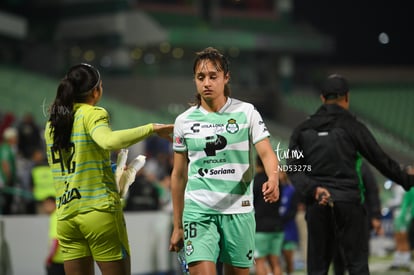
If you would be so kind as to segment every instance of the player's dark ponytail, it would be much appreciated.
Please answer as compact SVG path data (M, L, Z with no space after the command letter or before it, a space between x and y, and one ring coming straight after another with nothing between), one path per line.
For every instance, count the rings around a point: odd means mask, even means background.
M98 70L88 64L83 63L72 67L61 81L57 89L56 97L49 110L50 117L49 117L51 132L52 137L53 136L53 150L64 149L68 149L70 146L71 134L73 126L74 116L74 111L73 109L74 103L81 102L85 102L90 93L100 84L100 75Z

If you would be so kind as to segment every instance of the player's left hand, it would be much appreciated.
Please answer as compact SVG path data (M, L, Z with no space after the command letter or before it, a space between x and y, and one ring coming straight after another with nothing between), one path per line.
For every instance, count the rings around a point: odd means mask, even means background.
M262 186L263 197L265 201L265 202L272 203L276 202L279 198L280 193L279 192L279 185L277 181L266 181Z

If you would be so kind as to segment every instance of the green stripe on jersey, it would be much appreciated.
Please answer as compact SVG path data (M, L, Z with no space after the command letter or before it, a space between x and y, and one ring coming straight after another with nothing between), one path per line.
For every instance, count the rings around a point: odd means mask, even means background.
M260 115L252 104L229 98L225 106L218 112L210 113L203 109L194 106L178 116L175 123L173 148L177 151L187 151L189 160L188 177L185 198L185 211L207 213L244 213L253 211L252 183L254 174L254 164L253 143L270 136Z

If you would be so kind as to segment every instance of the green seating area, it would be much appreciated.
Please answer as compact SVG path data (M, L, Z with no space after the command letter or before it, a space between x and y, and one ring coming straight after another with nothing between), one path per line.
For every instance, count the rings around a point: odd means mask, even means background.
M26 72L21 70L8 67L0 67L0 113L11 112L18 118L21 118L24 114L28 112L32 113L36 121L40 125L44 125L48 117L48 107L53 101L55 97L58 84L58 80L46 77L33 73ZM99 105L107 109L111 116L111 124L114 130L137 126L151 122L155 122L166 123L171 121L171 119L161 114L146 111L133 106L124 104L112 98L103 97Z
M6 68L0 67L0 109L2 113L7 112L12 112L17 118L22 117L23 113L32 112L38 123L42 123L46 121L47 104L48 104L53 100L57 82L33 74L25 73L17 69Z
M367 124L380 144L393 149L406 155L414 156L414 138L411 120L414 116L414 108L412 108L414 100L414 93L409 92L412 87L408 86L387 85L375 86L362 86L354 87L351 95L351 111ZM18 119L28 112L32 113L40 126L44 125L48 116L48 107L54 99L58 83L56 79L14 68L0 66L0 113L13 112ZM159 111L148 111L121 102L107 96L102 99L99 105L106 108L111 114L111 122L113 129L121 129L153 122L169 123L174 120L168 113ZM296 91L284 95L284 102L290 107L302 111L307 114L313 113L321 103L318 94L310 90ZM284 128L274 122L268 122L268 128L274 136L271 141L275 148L279 142L281 148L288 148L288 139L291 129Z
M414 100L414 93L410 93L410 89L414 89L414 86L383 85L379 86L373 85L362 85L357 87L353 87L350 97L350 110L362 121L370 128L379 143L404 154L413 156L414 150L414 131L410 119L414 117L414 108L412 108ZM299 92L293 92L284 96L285 103L291 107L302 111L307 114L311 114L320 106L321 102L318 94L313 91L303 91Z
M414 90L414 85L385 85L380 86L372 85L373 86L360 87L356 87L353 91L351 98L352 107L354 111L373 123L387 131L399 137L404 141L414 146L414 132L412 119L414 118L414 93L411 91Z

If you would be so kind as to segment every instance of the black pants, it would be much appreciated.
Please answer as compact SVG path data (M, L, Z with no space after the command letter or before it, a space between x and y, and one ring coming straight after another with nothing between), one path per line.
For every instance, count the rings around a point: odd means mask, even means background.
M345 259L347 269L350 275L369 275L368 256L368 229L366 225L367 216L366 211L362 205L350 203L336 202L334 207L324 206L320 206L315 203L307 206L307 211L306 216L308 231L308 246L307 265L308 275L327 275L334 255L338 249L338 245L342 247L343 255Z
M339 242L337 248L335 255L334 253L333 263L334 275L344 275L346 270L345 256L344 253L343 249L340 245ZM370 233L372 229L371 222L370 218L368 216L366 220L366 225L368 229L367 232L367 236L366 241L368 242L367 247L368 245L368 256L369 254L369 249Z
M338 247L334 254L333 263L334 275L344 275L346 270L345 262L345 258L343 250L338 244Z
M46 267L47 273L47 275L65 275L64 266L64 264L62 263L52 263L51 265Z

